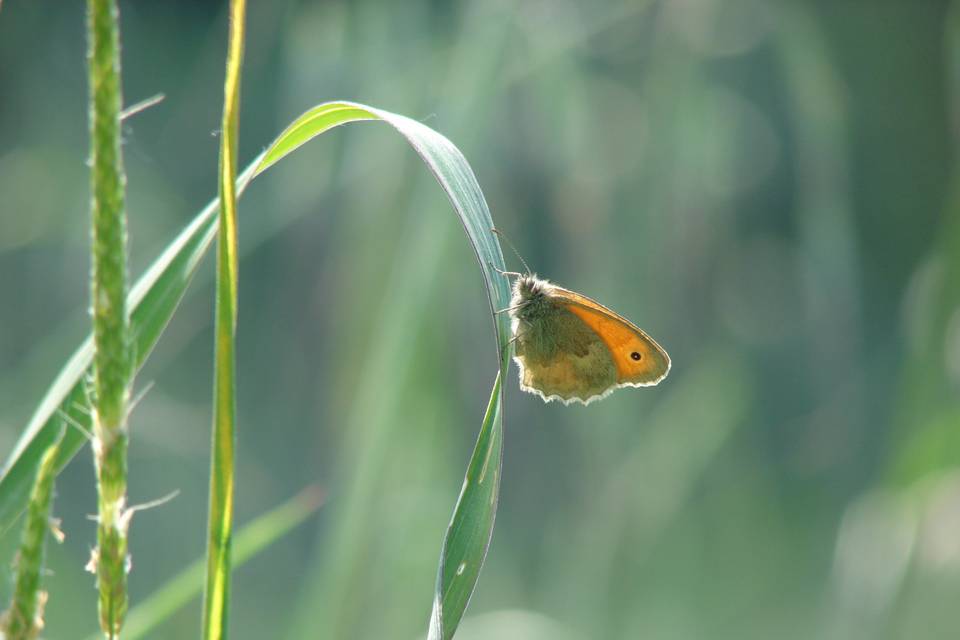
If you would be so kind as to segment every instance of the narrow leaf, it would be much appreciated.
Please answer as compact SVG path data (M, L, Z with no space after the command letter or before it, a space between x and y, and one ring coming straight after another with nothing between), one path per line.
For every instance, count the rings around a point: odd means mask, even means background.
M439 640L453 637L475 587L492 534L499 494L502 451L501 376L498 372L480 433L466 473L459 498L445 537L431 615L428 640Z

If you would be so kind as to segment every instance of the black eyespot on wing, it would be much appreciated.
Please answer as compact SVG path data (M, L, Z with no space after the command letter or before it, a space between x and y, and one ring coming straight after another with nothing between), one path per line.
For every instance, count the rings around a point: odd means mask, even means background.
M642 357L640 353L635 351L630 354L630 357L635 361L640 361Z

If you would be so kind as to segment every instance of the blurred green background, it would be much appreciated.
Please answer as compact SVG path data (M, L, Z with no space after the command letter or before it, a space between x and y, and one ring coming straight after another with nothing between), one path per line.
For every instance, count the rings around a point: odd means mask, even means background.
M767 0L279 1L250 3L241 118L241 161L249 161L298 113L326 99L353 99L417 118L451 138L471 161L498 224L538 273L604 302L648 330L674 358L670 377L655 389L625 390L589 408L547 405L508 382L502 500L490 554L459 637L467 639L957 638L960 577L960 201L954 161L960 99L960 3L935 0L772 2ZM327 134L256 182L241 202L238 523L244 522L315 482L329 493L320 515L235 572L231 629L235 638L420 638L425 633L440 546L494 376L496 356L479 270L441 190L405 143L384 125L362 125ZM87 332L88 216L84 2L6 0L0 16L0 451L9 451L55 373ZM129 104L162 91L167 99L124 125L133 275L137 275L214 193L227 24L223 2L121 2L124 93ZM176 499L133 520L131 592L135 603L204 551L212 354L212 261L208 260L136 385L154 384L131 418L130 500L144 503L179 488ZM61 475L55 509L68 540L51 547L47 638L79 638L96 629L94 578L82 571L96 534L86 515L96 511L91 457L87 449ZM197 638L201 608L198 601L165 623L155 638ZM0 542L8 559L17 536L10 532Z

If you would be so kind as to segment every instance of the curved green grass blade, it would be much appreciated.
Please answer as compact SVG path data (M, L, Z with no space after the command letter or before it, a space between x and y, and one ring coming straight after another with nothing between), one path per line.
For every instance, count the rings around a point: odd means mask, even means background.
M262 156L258 157L237 180L238 197L251 180L298 147L323 132L348 122L378 120L388 123L410 143L447 193L480 263L495 328L497 354L500 373L450 526L447 532L440 561L431 627L436 626L440 638L451 638L473 590L488 547L496 511L499 481L486 484L484 490L490 492L485 500L476 500L471 475L479 460L496 463L493 477L499 479L502 448L502 390L499 381L506 372L508 361L509 319L495 310L506 308L510 295L509 282L495 270L504 268L503 258L486 202L466 159L450 141L423 124L399 115L353 103L338 102L319 105L306 112L285 130ZM92 352L89 339L75 353L48 391L6 463L0 482L0 531L5 531L24 509L39 457L57 434L57 413L81 427L90 428L84 379L88 374ZM217 200L208 205L157 259L135 285L128 298L136 349L136 365L141 366L165 327L217 231ZM64 437L57 468L62 468L83 445L83 437L79 429L70 429Z
M318 135L343 124L356 121L381 120L392 126L408 141L434 175L447 194L461 222L474 249L482 270L491 311L494 315L498 352L504 365L507 361L507 342L509 338L509 319L503 314L495 314L496 310L506 308L511 293L507 279L495 270L505 270L500 244L492 230L494 225L485 200L470 166L460 151L445 137L419 122L400 115L350 102L333 102L319 105L307 111L293 122L268 148L255 172L256 176L290 153Z
M497 376L489 404L452 518L447 530L442 550L429 629L430 640L445 640L452 637L473 593L491 538L499 494L499 483L502 455L502 394L501 381L508 364L509 321L505 314L497 314L496 310L508 307L510 292L507 279L496 271L504 269L502 255L487 205L472 170L458 149L443 136L418 122L405 117L350 102L339 102L319 105L303 114L282 133L266 152L257 173L264 170L317 135L350 121L379 120L387 122L408 140L445 190L463 225L480 263L494 320L500 371Z

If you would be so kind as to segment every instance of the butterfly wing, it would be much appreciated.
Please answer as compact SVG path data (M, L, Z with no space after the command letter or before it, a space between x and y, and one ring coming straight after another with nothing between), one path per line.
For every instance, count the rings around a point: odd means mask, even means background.
M617 372L617 386L654 386L666 377L672 363L666 351L641 329L626 319L599 303L580 294L554 286L551 295L555 297L558 303L581 320L586 326L600 338L609 350Z
M574 314L557 305L555 309L540 316L534 323L523 326L517 334L515 360L520 369L520 387L525 391L537 394L547 401L557 399L567 404L576 400L586 404L595 398L602 397L617 386L617 371L607 346L597 335Z

